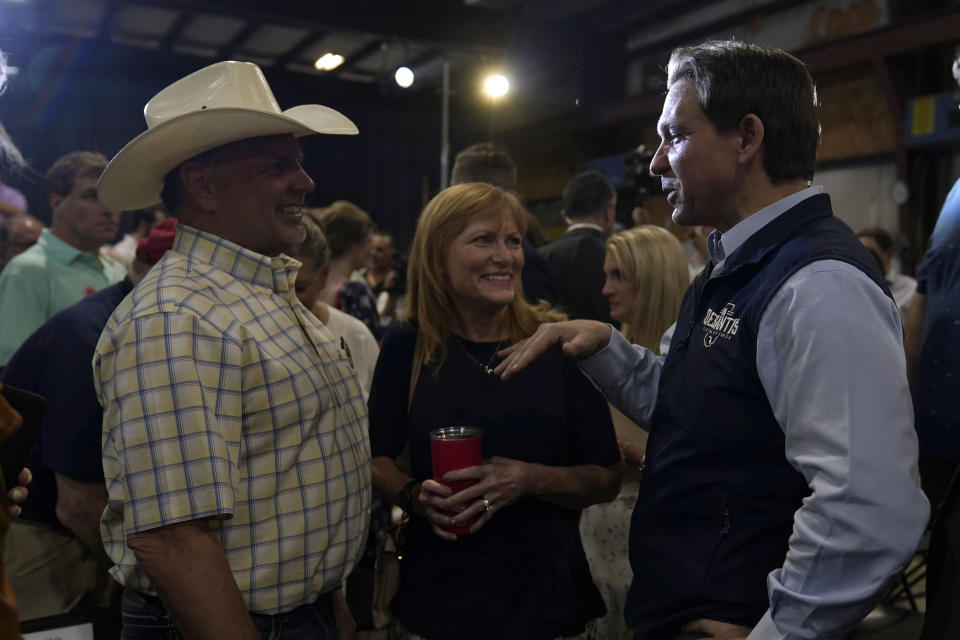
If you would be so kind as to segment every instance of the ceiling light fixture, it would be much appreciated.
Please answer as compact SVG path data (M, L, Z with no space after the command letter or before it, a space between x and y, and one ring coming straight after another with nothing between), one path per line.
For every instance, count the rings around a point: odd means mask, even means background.
M340 66L344 61L344 56L328 52L323 55L322 57L318 58L314 64L315 68L322 71L330 71Z
M500 74L494 74L487 77L484 83L484 90L491 98L500 98L506 95L509 91L510 86L509 81L506 77Z
M403 66L396 69L394 78L397 84L404 89L408 88L414 83L414 73L410 68Z

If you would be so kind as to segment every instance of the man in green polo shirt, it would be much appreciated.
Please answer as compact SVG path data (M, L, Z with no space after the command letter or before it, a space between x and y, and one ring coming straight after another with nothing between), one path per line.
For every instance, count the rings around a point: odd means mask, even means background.
M43 231L37 244L11 260L0 274L0 365L5 364L16 350L35 330L56 313L95 291L121 280L126 275L123 265L110 258L101 247L113 239L117 232L120 213L100 203L97 197L97 182L107 163L106 157L98 153L79 151L66 154L54 163L44 178L52 213L52 227Z

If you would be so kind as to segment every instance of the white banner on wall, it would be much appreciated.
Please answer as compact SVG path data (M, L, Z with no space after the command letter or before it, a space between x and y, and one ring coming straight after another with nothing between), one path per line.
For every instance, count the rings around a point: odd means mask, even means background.
M892 163L886 163L817 170L812 183L822 185L826 193L830 195L834 213L856 232L864 228L879 226L893 234L898 231L898 207L893 198L893 188L896 181L896 165Z

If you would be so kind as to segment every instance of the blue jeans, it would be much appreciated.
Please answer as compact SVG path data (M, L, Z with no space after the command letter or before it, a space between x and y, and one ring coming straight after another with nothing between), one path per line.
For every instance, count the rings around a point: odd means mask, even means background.
M288 612L274 615L250 614L252 619L263 640L338 640L339 635L336 628L332 599L329 594L323 594L312 604L300 606ZM125 596L122 603L122 631L121 640L186 640L160 599L133 593L131 597Z

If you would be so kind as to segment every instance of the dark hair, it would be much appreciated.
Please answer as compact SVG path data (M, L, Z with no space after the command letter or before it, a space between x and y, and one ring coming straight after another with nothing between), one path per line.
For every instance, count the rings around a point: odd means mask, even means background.
M490 184L509 191L517 191L517 168L516 164L506 148L496 142L484 142L469 146L456 155L451 175L451 185L475 182Z
M73 151L57 159L47 172L45 176L45 188L48 196L54 194L65 196L73 189L76 179L80 177L88 177L99 178L105 169L108 162L104 154L88 151Z
M695 87L702 110L718 131L726 131L736 126L748 112L756 115L764 124L763 155L764 168L772 181L800 178L810 180L813 175L820 138L816 90L813 80L802 62L783 50L753 45L735 41L711 41L697 46L677 48L672 54L668 66L668 88L685 79Z
M330 250L332 258L336 258L344 254L351 248L364 240L374 230L374 223L366 212L356 205L348 201L340 200L321 210L316 219L326 237Z
M889 251L893 249L893 240L890 234L884 229L880 227L870 227L860 231L857 235L859 237L867 237L874 240L881 250L885 251Z
M590 217L602 211L604 207L616 197L616 191L609 179L599 171L589 170L578 174L567 183L563 192L563 206L566 217L573 220Z

